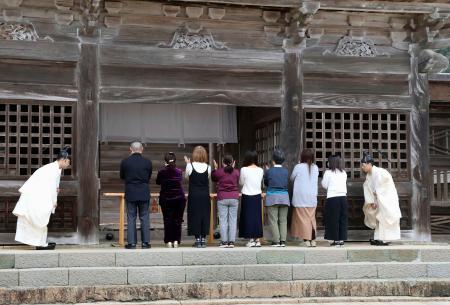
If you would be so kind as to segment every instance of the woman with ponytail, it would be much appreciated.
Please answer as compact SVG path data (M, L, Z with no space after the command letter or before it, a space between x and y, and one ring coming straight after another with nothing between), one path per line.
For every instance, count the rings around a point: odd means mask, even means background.
M176 167L176 155L172 152L170 152L165 155L165 167L158 172L156 183L161 186L159 201L163 215L164 227L164 241L169 248L173 247L177 248L181 241L181 230L186 202L185 196L182 185L183 177L182 170Z
M217 183L217 204L220 224L221 242L218 246L222 248L234 247L235 237L236 239L237 221L237 216L239 201L239 171L234 168L235 162L231 155L225 155L222 161L222 167L218 169L218 164L214 160L214 169L212 173L212 180Z
M294 208L293 210L291 226L291 235L303 239L304 243L307 247L316 247L316 220L315 216L317 204L318 186L318 179L319 171L317 165L315 165L314 151L311 149L304 149L301 154L300 162L295 166L291 175L291 181L293 181L293 191L292 204Z

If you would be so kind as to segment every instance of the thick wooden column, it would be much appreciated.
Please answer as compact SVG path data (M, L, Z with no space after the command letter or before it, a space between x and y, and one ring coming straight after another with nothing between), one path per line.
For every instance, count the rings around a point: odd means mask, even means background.
M427 75L418 72L418 55L421 50L418 45L410 45L411 65L410 90L412 105L410 119L410 146L411 150L410 154L412 182L411 211L413 234L412 239L420 241L431 241L430 212L430 193L429 152L429 105L430 101Z
M98 172L99 162L98 155L99 103L99 73L98 62L99 52L98 39L89 37L80 37L80 57L78 65L77 74L79 97L77 108L77 143L76 147L77 165L77 175L79 183L78 198L78 222L79 244L89 244L98 243L99 239L98 233L99 225L99 181Z
M303 80L301 67L302 63L302 51L304 43L297 46L285 48L282 87L281 125L280 145L286 154L286 165L291 172L296 163L298 163L300 154L303 146L303 127L304 123L302 102Z

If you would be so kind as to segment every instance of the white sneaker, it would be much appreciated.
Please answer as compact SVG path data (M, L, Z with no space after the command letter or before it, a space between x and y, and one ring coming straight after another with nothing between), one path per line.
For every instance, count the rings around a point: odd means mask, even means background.
M311 246L312 247L316 247L317 245L315 240L311 240L310 244Z
M311 241L307 240L303 242L303 245L307 247L311 247Z
M167 248L172 248L172 242L169 242L166 244Z
M178 248L178 241L174 241L173 246L174 248Z
M261 247L261 244L259 240L258 240L256 241L255 242L255 246L253 247Z
M245 245L248 247L255 247L256 245L255 241L252 239Z

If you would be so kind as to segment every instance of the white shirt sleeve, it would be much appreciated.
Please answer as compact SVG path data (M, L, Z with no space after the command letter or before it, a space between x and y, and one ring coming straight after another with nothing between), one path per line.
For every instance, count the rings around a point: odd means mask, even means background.
M241 168L239 182L241 186L244 185L245 181L245 169L243 168Z
M291 181L294 181L298 173L299 169L299 165L297 164L294 168L290 178Z
M189 177L193 170L192 168L192 164L191 163L187 163L185 173L185 178L189 178Z
M329 177L328 176L329 172L330 171L326 170L323 176L321 183L323 188L326 189L328 188Z

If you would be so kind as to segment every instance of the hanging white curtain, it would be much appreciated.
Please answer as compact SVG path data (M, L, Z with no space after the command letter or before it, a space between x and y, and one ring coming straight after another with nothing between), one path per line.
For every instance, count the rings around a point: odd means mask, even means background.
M124 141L129 142L135 140L139 140L145 143L176 143L180 144L189 143L237 143L236 107L232 106L215 105L153 104L119 104L101 104L100 113L101 113L100 132L100 137L101 141Z

